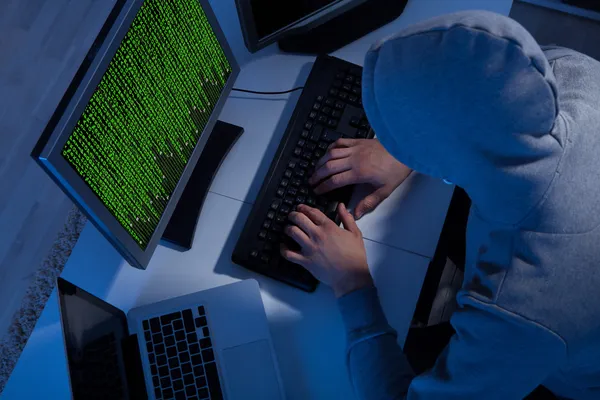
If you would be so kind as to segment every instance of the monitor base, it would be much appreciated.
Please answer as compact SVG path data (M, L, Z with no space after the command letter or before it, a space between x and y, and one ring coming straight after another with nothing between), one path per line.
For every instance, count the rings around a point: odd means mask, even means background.
M183 252L191 249L198 219L206 196L213 180L221 164L233 146L244 131L244 129L218 120L202 153L162 237L160 244L166 247Z
M293 33L279 41L279 47L283 52L310 54L328 54L353 42L373 31L397 19L403 12L408 0L368 0L368 1L316 27L308 27L299 28Z

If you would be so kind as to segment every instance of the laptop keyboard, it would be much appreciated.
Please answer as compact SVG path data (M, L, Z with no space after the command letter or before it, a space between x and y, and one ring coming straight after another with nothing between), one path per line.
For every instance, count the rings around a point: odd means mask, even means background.
M200 305L197 309L197 316L193 315L192 308L143 321L144 335L152 376L155 399L205 399L216 400L223 399L211 338L204 307Z

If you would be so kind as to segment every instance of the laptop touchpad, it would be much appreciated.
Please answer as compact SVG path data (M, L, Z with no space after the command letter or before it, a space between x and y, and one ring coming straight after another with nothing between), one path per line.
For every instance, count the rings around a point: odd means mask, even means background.
M255 342L234 347L223 350L223 365L225 380L227 383L227 398L232 400L253 398L269 400L282 398L279 389L279 384L268 340L260 340Z

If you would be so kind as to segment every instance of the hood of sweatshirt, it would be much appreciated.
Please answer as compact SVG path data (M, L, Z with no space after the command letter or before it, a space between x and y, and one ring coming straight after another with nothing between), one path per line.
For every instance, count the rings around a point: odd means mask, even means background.
M483 11L469 11L442 16L411 26L395 35L375 44L366 56L363 78L363 97L366 114L380 141L395 158L419 172L448 180L465 189L473 201L473 211L488 221L511 225L521 222L543 198L556 174L565 139L560 129L555 129L559 111L556 80L542 49L525 29L511 18Z

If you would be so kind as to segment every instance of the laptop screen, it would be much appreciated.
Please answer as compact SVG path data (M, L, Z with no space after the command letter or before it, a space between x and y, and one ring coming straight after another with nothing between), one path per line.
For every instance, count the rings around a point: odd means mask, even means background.
M60 308L72 390L74 399L89 399L126 398L128 392L125 367L123 355L122 342L127 336L126 318L123 312L64 280L60 279L58 283Z

